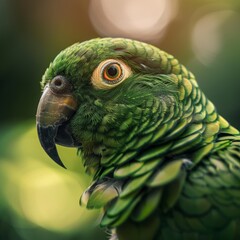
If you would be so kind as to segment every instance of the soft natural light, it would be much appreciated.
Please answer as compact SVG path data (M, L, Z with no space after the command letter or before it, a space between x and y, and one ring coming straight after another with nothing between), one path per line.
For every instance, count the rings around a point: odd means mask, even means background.
M89 7L91 21L96 29L100 35L105 36L112 36L131 37L137 39L152 41L156 40L161 38L164 31L166 27L171 21L175 17L177 10L177 0L113 0L115 1L107 0L91 0L90 9Z
M229 10L225 10L223 11L219 11L208 14L204 16L196 23L194 28L192 32L192 47L196 57L200 62L206 65L212 62L215 58L220 50L221 50L222 44L221 26L228 18L234 14L234 11Z

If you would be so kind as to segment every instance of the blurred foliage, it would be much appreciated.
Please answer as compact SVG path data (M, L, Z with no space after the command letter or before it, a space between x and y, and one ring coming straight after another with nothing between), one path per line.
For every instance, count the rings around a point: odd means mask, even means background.
M65 161L68 171L64 169L59 169L46 155L39 145L34 124L28 122L15 127L10 130L1 131L1 139L0 143L2 156L0 160L0 181L1 179L0 200L1 224L0 239L7 239L1 238L1 234L9 239L44 239L94 239L98 235L103 236L103 232L96 227L98 223L97 219L100 217L100 213L96 211L89 211L84 208L79 206L78 202L81 194L88 185L90 180L89 178L82 178L84 171L80 160L76 155L76 150L59 148L62 157ZM15 237L8 235L13 233Z
M81 41L100 36L90 18L89 5L91 1L85 0L81 1L51 0L34 1L26 0L0 0L0 42L1 60L0 69L1 89L0 100L2 104L0 132L0 239L18 240L47 239L104 239L104 230L100 230L97 226L98 212L88 211L78 205L78 201L82 192L88 186L90 179L84 171L74 149L59 149L61 157L68 168L68 172L56 166L48 158L41 148L36 136L34 121L37 104L41 93L39 83L40 79L51 60L56 56L58 52L74 42ZM238 79L240 74L239 62L240 58L240 0L176 0L177 8L174 19L166 25L159 38L149 41L175 56L195 74L201 87L209 98L213 101L220 113L236 127L240 127L240 114L239 95L240 83ZM146 1L136 1L137 5Z

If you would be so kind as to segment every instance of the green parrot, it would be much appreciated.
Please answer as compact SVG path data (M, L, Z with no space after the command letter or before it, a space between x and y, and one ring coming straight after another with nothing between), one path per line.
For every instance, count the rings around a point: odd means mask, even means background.
M64 167L56 148L56 144L78 148L78 153L83 162L87 173L92 175L93 181L81 197L80 204L90 209L104 209L100 225L111 231L111 239L128 240L147 240L158 239L162 240L187 239L240 239L240 133L218 114L212 102L208 100L199 87L194 76L171 55L151 45L134 40L119 38L99 38L72 45L64 50L55 58L46 71L41 82L43 93L37 109L37 130L42 147L55 162Z

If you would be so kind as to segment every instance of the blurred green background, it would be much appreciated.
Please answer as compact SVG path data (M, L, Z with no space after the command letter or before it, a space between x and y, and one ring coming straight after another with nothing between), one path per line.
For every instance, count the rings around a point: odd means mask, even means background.
M59 149L61 156L69 170L64 170L55 165L46 155L41 148L36 135L35 124L35 115L38 101L41 94L39 82L50 61L63 49L77 41L82 41L101 36L116 36L133 38L149 42L174 55L195 74L201 87L205 93L215 104L219 112L236 127L240 128L240 106L239 102L240 80L240 0L234 0L90 0L43 0L39 1L23 0L0 0L0 56L1 60L0 69L1 89L0 100L1 104L0 125L0 239L18 240L47 239L107 239L105 231L97 227L100 213L96 211L87 211L78 204L80 196L91 180L84 172L81 162L76 156L76 150L63 148Z

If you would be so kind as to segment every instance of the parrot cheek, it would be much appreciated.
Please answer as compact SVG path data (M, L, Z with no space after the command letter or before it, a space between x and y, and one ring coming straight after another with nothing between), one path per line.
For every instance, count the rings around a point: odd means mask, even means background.
M59 156L56 148L56 144L58 144L69 147L78 147L81 145L75 141L73 137L69 128L69 121L72 116L75 112L77 108L77 102L71 94L57 94L53 93L47 85L39 102L36 117L38 136L41 144L46 153L58 164L63 167L64 166Z

